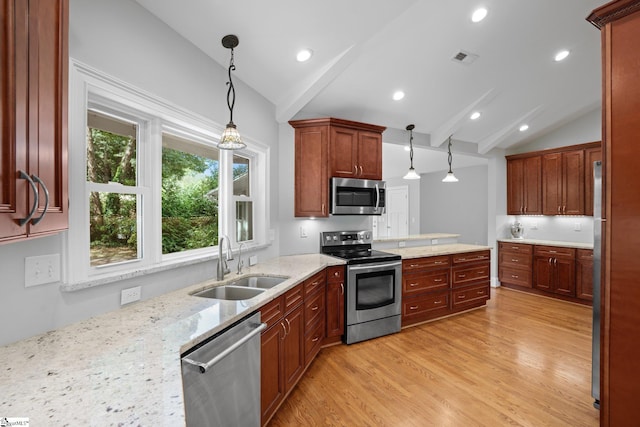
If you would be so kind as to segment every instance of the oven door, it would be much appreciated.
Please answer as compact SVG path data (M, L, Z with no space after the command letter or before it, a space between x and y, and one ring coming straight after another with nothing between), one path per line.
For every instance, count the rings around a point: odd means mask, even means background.
M352 265L347 265L346 319L347 326L401 314L401 261Z

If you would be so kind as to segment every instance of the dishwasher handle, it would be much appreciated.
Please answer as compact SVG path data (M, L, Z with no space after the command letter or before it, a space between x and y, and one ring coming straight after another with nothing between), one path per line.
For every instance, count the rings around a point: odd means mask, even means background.
M182 361L192 365L197 366L202 374L206 373L207 369L211 368L211 367L219 362L227 356L252 338L257 334L266 329L267 325L266 323L260 323L258 326L242 338L230 346L215 357L207 362L198 362L186 357L182 358Z

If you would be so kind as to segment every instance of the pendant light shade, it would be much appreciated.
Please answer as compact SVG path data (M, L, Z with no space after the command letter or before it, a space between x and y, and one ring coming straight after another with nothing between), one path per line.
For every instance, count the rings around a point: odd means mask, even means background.
M240 135L233 121L233 110L235 103L235 88L232 81L231 73L235 70L234 59L234 48L238 46L239 40L237 36L233 35L228 35L222 38L222 46L231 50L230 64L228 70L228 76L229 80L227 83L228 87L227 98L227 103L230 113L230 120L222 134L217 148L228 150L232 150L245 148L246 144L242 140Z
M452 163L452 158L451 147L452 143L451 140L452 134L448 139L448 161L449 169L447 174L446 174L445 178L443 178L442 182L458 182L459 180L457 179L452 171L451 165Z
M411 180L420 179L420 175L416 172L413 166L413 147L412 143L413 139L412 131L415 127L412 123L405 128L410 132L410 166L409 170L405 176L404 175L403 179Z

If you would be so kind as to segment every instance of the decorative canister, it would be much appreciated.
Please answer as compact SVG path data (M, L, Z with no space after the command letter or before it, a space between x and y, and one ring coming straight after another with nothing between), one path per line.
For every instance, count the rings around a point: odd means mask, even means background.
M523 239L524 229L522 225L519 221L517 221L511 225L510 229L512 237L512 238L517 239Z

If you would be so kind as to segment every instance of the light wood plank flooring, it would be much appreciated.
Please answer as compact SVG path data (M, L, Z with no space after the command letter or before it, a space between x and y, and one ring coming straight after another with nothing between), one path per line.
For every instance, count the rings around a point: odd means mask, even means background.
M591 308L503 288L492 289L492 297L487 307L446 319L404 329L401 333L347 346L339 345L323 349L304 376L271 421L269 426L525 426L598 426L599 412L593 408L590 393L591 369Z

